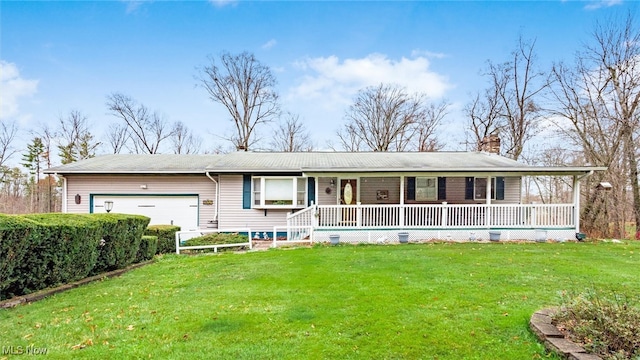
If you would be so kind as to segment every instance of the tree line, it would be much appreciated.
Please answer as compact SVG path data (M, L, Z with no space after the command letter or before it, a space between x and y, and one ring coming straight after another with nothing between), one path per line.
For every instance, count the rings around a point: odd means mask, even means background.
M536 40L519 37L509 57L501 62L488 60L482 72L487 81L486 88L472 94L464 109L466 150L480 150L484 139L491 134L498 134L502 142L501 155L533 165L590 165L607 166L609 171L594 174L583 188L583 225L592 236L624 237L627 221L640 222L640 186L638 182L638 158L640 150L640 32L633 17L630 13L596 23L590 35L570 62L557 62L545 67L539 63L536 52ZM203 139L181 122L172 122L124 93L116 92L107 96L106 105L111 115L118 120L109 127L103 140L99 142L91 132L88 118L76 109L59 119L56 129L44 127L32 133L32 139L22 154L13 147L18 129L16 123L4 122L0 124L0 142L1 212L55 211L59 209L58 183L49 177L40 177L41 170L52 165L54 154L64 164L95 156L97 150L113 153L165 153L188 154L225 151L223 148L203 149ZM249 52L236 53L222 52L219 56L209 58L208 64L200 69L197 81L213 102L223 106L227 110L233 129L223 137L235 150L310 151L315 147L301 116L282 109L276 89L277 80L272 70ZM413 92L398 84L382 83L359 90L345 113L342 127L336 130L337 143L327 145L337 151L438 151L448 144L438 135L440 125L450 113L451 105L448 101L434 101L422 93ZM531 177L524 182L525 201L552 202L571 202L571 178ZM267 125L273 125L268 148L257 148ZM19 154L26 172L7 166L9 159ZM612 182L613 190L608 192L597 191L595 185L602 181ZM551 131L560 139L553 145L541 139Z

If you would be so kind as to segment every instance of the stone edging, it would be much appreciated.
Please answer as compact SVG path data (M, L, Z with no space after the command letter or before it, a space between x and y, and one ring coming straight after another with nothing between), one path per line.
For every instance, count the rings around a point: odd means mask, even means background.
M544 344L547 349L561 355L564 359L577 360L602 360L602 358L594 354L586 353L585 349L564 336L564 335L556 326L552 324L552 316L554 309L549 308L541 310L535 312L532 316L529 324L531 329Z
M6 300L0 301L0 308L12 308L22 304L34 302L55 294L75 288L85 284L106 278L110 278L119 276L129 271L151 263L155 260L148 260L148 261L137 263L129 266L125 268L112 271L85 278L75 282L59 286L54 288L50 288L42 290L29 294L12 298Z

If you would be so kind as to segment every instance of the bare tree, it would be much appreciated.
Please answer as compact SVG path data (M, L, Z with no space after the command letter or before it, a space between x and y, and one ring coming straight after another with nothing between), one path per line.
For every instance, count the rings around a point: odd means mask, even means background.
M294 114L287 112L283 120L278 125L274 132L271 143L271 149L274 151L293 152L312 151L313 147L310 136L298 114Z
M146 106L138 103L130 97L120 93L115 93L108 96L107 105L112 114L124 121L127 127L128 137L119 137L118 134L123 129L111 129L116 131L112 133L115 137L115 142L118 143L119 139L127 139L124 145L130 144L129 150L138 153L142 153L155 154L161 151L160 147L164 140L173 136L173 130L164 118L163 118L156 112L151 113ZM116 149L114 142L111 142L112 148Z
M116 123L111 123L106 133L106 141L110 148L113 154L119 154L123 149L129 140L130 136L128 131L128 127L126 124Z
M177 122L174 126L173 135L171 139L174 154L195 154L200 152L202 143L202 139L191 132L185 124L181 122Z
M338 130L337 135L341 142L344 149L351 151L357 151L363 148L374 151L404 151L412 149L423 150L427 148L436 128L446 113L448 105L444 102L439 105L428 105L424 94L415 93L410 95L406 89L397 85L381 84L374 87L368 87L358 92L354 101L345 115L347 121L342 129Z
M0 121L0 169L4 169L6 165L9 160L17 151L13 146L13 142L15 141L18 131L18 126L14 123L16 122ZM1 171L0 175L2 175Z
M544 91L549 84L545 73L537 69L535 48L535 41L526 41L520 36L516 50L512 52L510 61L500 64L495 64L489 61L487 75L490 79L491 85L485 96L486 100L484 112L484 127L489 121L493 121L494 111L500 109L502 142L506 149L505 154L515 160L519 158L525 147L526 142L538 133L538 125L543 114L543 110L540 103ZM476 114L483 114L478 108ZM483 121L477 120L481 126Z
M212 101L222 104L227 109L235 126L236 133L228 138L238 150L248 151L259 139L257 133L258 127L272 120L278 116L280 107L278 101L278 96L274 89L276 80L269 67L259 62L252 53L244 52L235 55L223 51L217 62L211 57L211 64L202 68L200 80L202 85L207 91Z
M59 126L56 134L58 139L58 149L62 164L65 164L93 157L95 156L95 150L100 146L99 142L94 141L94 137L89 130L89 124L86 116L77 110L73 110L65 117L59 117Z
M449 103L445 101L443 101L437 104L431 103L425 108L425 116L422 120L418 122L416 131L417 137L417 150L421 152L431 152L440 150L445 146L435 136L436 129L448 113Z
M469 120L468 127L466 130L467 136L467 144L470 144L475 151L481 151L483 148L483 140L492 133L497 130L497 131L504 126L503 118L500 116L503 112L499 95L501 88L494 86L485 90L483 94L477 93L471 102L465 106L464 111Z
M636 27L632 16L628 15L624 21L609 19L605 22L596 24L593 34L592 44L588 45L577 55L575 68L571 69L561 64L555 66L553 75L558 84L552 93L561 106L557 113L571 125L564 133L584 150L585 161L609 167L609 176L626 178L615 196L624 202L627 187L631 189L631 200L635 224L640 224L640 189L638 174L638 158L640 131L640 33ZM606 207L607 201L601 193L587 189L587 199L583 214L589 224L605 225L608 230L612 209ZM624 231L624 219L618 215L617 233ZM636 229L635 239L640 239L640 230Z

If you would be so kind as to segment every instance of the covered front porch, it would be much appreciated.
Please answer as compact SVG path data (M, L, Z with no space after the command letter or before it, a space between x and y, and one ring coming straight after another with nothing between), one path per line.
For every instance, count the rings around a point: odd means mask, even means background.
M329 241L329 235L339 235L348 242L363 242L398 241L398 232L407 232L413 240L447 239L452 240L489 240L492 236L512 240L520 239L525 240L557 239L563 240L573 239L578 231L575 204L449 204L445 202L440 204L348 205L313 205L305 209L289 215L287 219L287 238L293 240Z
M316 177L317 203L288 215L286 228L280 227L281 234L286 229L288 240L329 241L331 236L339 235L342 242L399 242L399 233L409 233L409 240L420 241L437 239L458 241L499 239L504 240L573 240L580 231L579 213L580 205L580 180L589 173L558 174L552 173L545 175L556 176L572 176L572 203L542 204L522 204L522 176L531 174L518 173L502 174L484 172L471 174L432 173L343 175Z

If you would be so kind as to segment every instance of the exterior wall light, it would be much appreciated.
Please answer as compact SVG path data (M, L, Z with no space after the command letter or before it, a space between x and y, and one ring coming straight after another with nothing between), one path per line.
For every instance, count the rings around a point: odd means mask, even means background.
M105 209L107 213L111 213L110 212L113 208L113 201L105 201L104 204Z
M75 197L75 204L81 204L81 196L80 194L76 194Z

